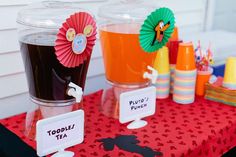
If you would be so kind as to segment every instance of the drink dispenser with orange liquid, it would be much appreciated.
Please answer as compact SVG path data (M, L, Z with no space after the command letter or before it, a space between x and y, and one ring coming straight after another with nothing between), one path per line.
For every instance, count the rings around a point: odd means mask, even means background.
M102 113L110 117L117 118L119 117L119 98L121 93L138 89L148 87L152 81L154 84L158 75L156 70L152 68L156 57L156 53L148 53L141 47L140 42L140 31L144 21L151 12L158 8L152 3L147 3L147 1L137 0L123 0L103 6L99 9L98 17L99 15L99 35L104 62L106 79L108 84L110 88L103 91L103 95L102 99L101 108Z

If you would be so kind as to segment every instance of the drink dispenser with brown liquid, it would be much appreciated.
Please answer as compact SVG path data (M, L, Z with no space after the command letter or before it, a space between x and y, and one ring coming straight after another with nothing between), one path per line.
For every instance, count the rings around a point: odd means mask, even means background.
M28 137L33 138L35 137L35 130L36 122L41 119L73 111L82 108L82 97L88 68L92 51L96 38L96 24L92 16L84 10L79 7L79 3L71 3L56 1L43 1L43 2L30 5L18 13L17 22L19 25L18 33L21 52L25 68L25 71L29 89L29 95L32 103L30 112L28 111L26 119L26 128L25 132Z

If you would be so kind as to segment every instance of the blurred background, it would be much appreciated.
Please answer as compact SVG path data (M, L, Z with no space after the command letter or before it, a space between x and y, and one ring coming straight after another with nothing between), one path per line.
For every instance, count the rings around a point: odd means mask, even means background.
M211 47L214 54L215 64L223 64L225 60L228 56L236 56L236 0L156 0L152 0L153 3L170 8L174 11L176 18L176 25L179 29L179 37L186 42L191 41L195 44L201 39L202 46L207 48L207 47L211 42ZM29 4L37 0L1 0L0 3L0 80L0 118L2 118L24 112L28 109L29 103L27 89L27 84L24 71L24 68L19 48L17 37L17 27L16 20L17 12L24 7ZM105 87L104 67L103 67L101 51L100 52L99 38L93 52L91 63L88 72L85 94L89 94ZM98 7L109 2L105 0L81 0L81 6L89 9L97 17L97 13Z

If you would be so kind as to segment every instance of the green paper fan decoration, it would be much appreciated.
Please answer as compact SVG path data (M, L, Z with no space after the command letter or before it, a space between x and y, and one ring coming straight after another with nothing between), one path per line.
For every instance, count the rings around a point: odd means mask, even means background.
M140 32L139 41L140 39L140 44L144 51L151 53L151 52L155 52L159 49L163 47L168 41L168 40L171 36L174 30L175 24L175 18L173 13L170 9L166 8L160 8L151 13L144 22L141 28Z

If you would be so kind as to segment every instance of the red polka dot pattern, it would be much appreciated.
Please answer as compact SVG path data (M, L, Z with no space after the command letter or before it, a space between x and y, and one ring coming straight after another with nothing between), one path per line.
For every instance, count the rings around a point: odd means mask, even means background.
M89 157L93 156L102 157L122 157L126 156L133 157L140 157L140 155L134 153L130 153L120 150L116 147L112 152L108 152L104 151L99 142L96 142L97 139L110 137L114 138L117 134L128 135L133 134L137 136L141 146L147 146L155 150L160 151L164 154L164 157L216 157L221 155L236 145L236 108L218 103L212 102L198 97L195 103L190 105L181 105L174 103L171 99L157 100L157 110L155 115L145 119L150 123L146 127L136 130L127 130L126 125L122 125L116 120L105 116L99 112L99 108L101 100L101 92L100 92L84 97L84 108L86 116L85 127L85 139L83 144L69 148L69 150L76 152L76 157ZM35 142L26 138L23 133L24 127L25 114L21 114L7 119L0 120L1 123L14 132L27 143L35 148Z

